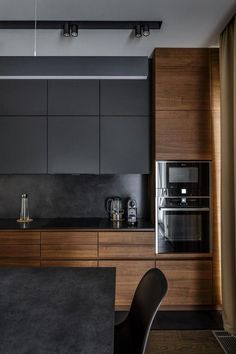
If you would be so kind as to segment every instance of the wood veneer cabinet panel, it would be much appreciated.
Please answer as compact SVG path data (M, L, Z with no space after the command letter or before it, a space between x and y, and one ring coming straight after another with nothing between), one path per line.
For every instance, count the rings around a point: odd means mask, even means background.
M40 260L32 259L11 258L6 258L8 259L1 258L3 259L0 259L0 267L40 267Z
M34 244L31 245L27 244L1 244L0 247L0 257L6 258L10 257L15 258L39 258L40 256L40 245Z
M213 303L218 305L222 303L221 284L221 187L220 189L221 181L221 156L220 151L221 141L220 127L221 123L220 118L220 84L219 61L219 48L210 49L211 59L211 98L212 120L212 191L212 223L213 245Z
M80 244L92 245L97 244L97 232L79 232L63 231L60 231L56 232L42 232L41 235L41 242L43 245L50 244Z
M41 267L96 267L98 266L98 262L93 260L79 261L70 261L72 260L66 261L65 260L61 261L50 260L48 261L41 261Z
M119 261L117 260L109 261L103 260L105 261L99 261L99 267L116 267L116 306L122 306L129 307L133 298L133 296L138 284L142 277L149 269L154 267L155 263L154 261L133 261L129 260L125 261Z
M99 232L99 257L102 258L154 258L155 252L155 236L153 232Z
M163 271L168 281L168 292L163 302L163 305L212 305L212 262L209 260L180 260L176 261L158 260L156 263L156 267Z
M81 244L42 244L41 247L41 257L44 259L68 259L73 258L71 259L90 258L96 258L97 256L97 245Z
M210 88L209 53L208 49L157 49L155 52L155 110L206 110L210 109Z
M40 233L38 232L18 231L1 231L0 234L0 245L6 244L4 245L13 244L40 244Z
M219 49L217 48L212 48L211 50L210 48L210 52L211 82L211 107L212 111L220 111L220 79L219 60Z
M156 114L156 160L210 160L212 156L212 152L211 150L212 146L211 141L212 141L211 128L211 111L158 111Z
M197 71L208 70L208 65L209 67L208 61L209 53L208 49L204 48L156 48L155 51L155 64L159 69L176 68L183 69L187 71Z

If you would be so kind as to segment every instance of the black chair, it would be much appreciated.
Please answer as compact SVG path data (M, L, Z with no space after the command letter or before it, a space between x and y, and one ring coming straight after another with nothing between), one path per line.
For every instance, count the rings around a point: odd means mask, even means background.
M158 269L153 268L146 273L141 280L135 292L130 310L125 320L115 325L114 352L116 354L145 354L148 338L152 324L158 309L167 291L167 280L163 273Z

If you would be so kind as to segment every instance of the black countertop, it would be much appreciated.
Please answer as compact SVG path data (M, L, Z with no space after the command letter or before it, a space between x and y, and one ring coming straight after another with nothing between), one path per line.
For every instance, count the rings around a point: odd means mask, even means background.
M95 230L101 231L104 230L109 230L116 231L114 230L129 231L154 231L154 224L147 220L139 219L135 225L130 225L125 221L117 223L118 222L113 222L107 219L97 218L58 218L54 219L34 219L32 222L24 224L16 222L16 219L0 219L0 230L19 230L24 229L29 230L52 229L72 229Z

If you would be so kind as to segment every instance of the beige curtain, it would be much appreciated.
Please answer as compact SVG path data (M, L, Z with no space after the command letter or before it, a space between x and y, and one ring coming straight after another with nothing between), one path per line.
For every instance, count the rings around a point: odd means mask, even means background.
M223 307L224 329L236 335L236 15L221 34L220 43L220 68L221 90L221 165L222 170L221 174L222 188L221 186L222 198L222 293Z

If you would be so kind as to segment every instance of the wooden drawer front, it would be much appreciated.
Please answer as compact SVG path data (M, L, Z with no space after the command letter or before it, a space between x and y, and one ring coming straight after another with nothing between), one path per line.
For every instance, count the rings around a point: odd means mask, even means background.
M98 266L98 262L94 260L90 260L86 261L42 261L41 263L41 267L96 267Z
M40 267L40 260L30 259L13 258L9 258L7 259L0 259L0 267Z
M65 231L67 232L42 232L41 235L41 243L44 244L52 245L61 244L70 244L93 245L97 245L97 232L71 232Z
M97 256L97 245L72 244L42 244L41 247L41 256L42 258L53 259L66 259L70 258L74 259L79 258L96 258Z
M1 243L0 248L0 257L6 258L10 257L14 257L18 258L20 257L29 258L33 258L40 257L40 245L30 245L26 244L16 245L11 244L7 245L2 245Z
M133 297L133 296L138 284L142 277L149 269L154 267L155 263L154 261L131 261L99 261L99 267L116 267L116 306L126 307L130 307Z
M153 232L100 232L99 235L99 257L102 258L153 258L155 252L154 243L155 241Z
M18 231L1 231L0 234L0 245L2 245L6 244L6 245L11 244L15 244L15 245L19 244L23 245L22 244L26 245L27 244L40 244L40 233L38 232Z
M163 302L164 305L208 305L212 304L212 262L208 260L183 260L167 261L165 260L161 261L159 259L156 263L156 267L163 271L167 278L168 282L168 292Z

